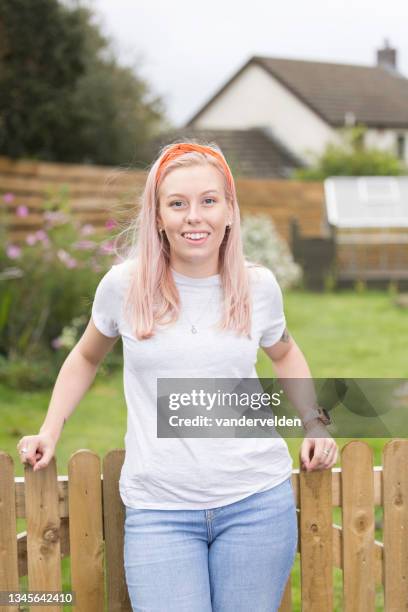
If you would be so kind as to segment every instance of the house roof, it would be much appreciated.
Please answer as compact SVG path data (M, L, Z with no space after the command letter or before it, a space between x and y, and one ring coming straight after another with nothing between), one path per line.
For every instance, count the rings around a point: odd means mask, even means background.
M344 126L346 113L353 113L357 122L376 127L408 127L408 80L400 74L382 67L299 60L254 56L191 118L187 125L191 125L250 65L257 65L263 68L331 126Z
M162 146L170 142L186 139L195 139L206 142L215 142L222 150L231 168L233 174L246 177L259 178L287 178L295 168L304 165L267 131L260 128L244 130L202 129L185 127L163 133L151 142L149 148L151 158L155 157Z

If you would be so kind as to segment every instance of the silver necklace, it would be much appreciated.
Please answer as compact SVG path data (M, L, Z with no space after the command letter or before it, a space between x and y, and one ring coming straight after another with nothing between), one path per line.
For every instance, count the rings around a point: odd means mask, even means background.
M191 326L190 330L192 334L194 334L198 333L197 323L202 317L207 308L211 302L212 299L215 294L217 287L215 287L215 288L212 292L208 301L205 305L205 307L202 311L198 319L196 319L193 323L191 320L187 315L185 310L183 311L183 315Z

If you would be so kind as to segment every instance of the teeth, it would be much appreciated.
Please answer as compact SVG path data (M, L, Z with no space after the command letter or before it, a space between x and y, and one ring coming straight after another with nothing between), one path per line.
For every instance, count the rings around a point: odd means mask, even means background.
M197 240L205 237L209 234L205 233L198 233L190 234L186 233L185 232L184 237Z

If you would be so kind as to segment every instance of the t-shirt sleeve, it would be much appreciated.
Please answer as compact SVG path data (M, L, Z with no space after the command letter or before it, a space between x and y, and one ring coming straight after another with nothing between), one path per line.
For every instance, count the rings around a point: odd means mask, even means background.
M260 340L260 346L265 347L270 347L280 340L286 325L286 321L284 312L282 292L273 272L265 267L264 295L265 303L265 325Z
M112 266L110 270L103 276L98 285L96 290L92 307L92 319L97 329L106 336L111 337L119 336L118 313L118 297L117 274L115 270L116 266Z

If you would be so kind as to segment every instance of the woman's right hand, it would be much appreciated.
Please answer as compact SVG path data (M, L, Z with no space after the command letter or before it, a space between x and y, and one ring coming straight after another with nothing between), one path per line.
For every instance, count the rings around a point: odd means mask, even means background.
M41 433L37 435L25 436L21 438L17 445L17 450L18 450L21 463L30 463L32 466L34 471L47 467L49 463L54 455L57 442L53 436L47 433ZM20 451L24 448L28 451L24 453Z

